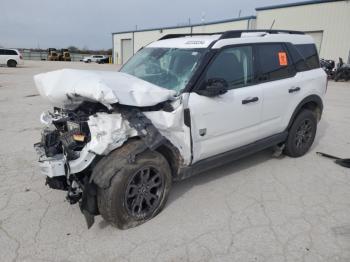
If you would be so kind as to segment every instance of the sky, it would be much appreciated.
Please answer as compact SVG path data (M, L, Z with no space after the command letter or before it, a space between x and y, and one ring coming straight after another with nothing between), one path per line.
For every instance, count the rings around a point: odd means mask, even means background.
M121 31L140 29L187 24L190 17L191 23L200 23L202 18L207 22L233 18L237 18L241 9L241 17L255 15L255 8L258 7L302 1L302 0L196 0L126 0L122 1L116 0L1 0L0 33L0 46L11 48L46 48L50 47L63 48L74 45L80 48L95 49L108 49L112 47L112 40L111 33Z

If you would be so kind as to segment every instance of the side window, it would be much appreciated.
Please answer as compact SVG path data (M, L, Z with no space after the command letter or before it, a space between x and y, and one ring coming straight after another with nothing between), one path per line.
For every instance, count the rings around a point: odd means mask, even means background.
M296 45L296 47L301 54L306 60L306 62L309 67L309 69L313 69L318 68L320 67L319 62L317 50L315 45L313 44L302 44L300 45Z
M277 80L294 76L295 72L287 52L282 44L275 43L277 44L262 44L257 45L257 57L260 67L258 80L261 82Z
M253 55L252 46L239 46L237 47L225 48L217 55L215 59L210 65L206 73L205 79L206 83L209 79L218 78L226 80L230 89L238 88L246 86L252 84L254 76L253 65Z
M5 50L4 49L0 49L0 55L5 55Z
M17 52L14 50L7 50L9 55L17 55Z
M287 43L287 47L290 55L292 59L297 72L301 72L304 71L309 70L309 68L304 57L303 57L293 44L289 43Z

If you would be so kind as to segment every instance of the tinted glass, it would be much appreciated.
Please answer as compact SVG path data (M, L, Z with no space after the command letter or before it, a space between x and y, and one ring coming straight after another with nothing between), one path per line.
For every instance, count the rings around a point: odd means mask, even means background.
M210 65L205 78L206 82L210 79L217 78L226 80L228 84L229 88L237 88L249 85L253 82L253 54L251 46L239 46L241 47L236 47L224 49L220 52L211 65Z
M308 65L307 64L305 59L304 58L296 48L293 44L287 44L288 50L290 55L292 59L297 72L305 71L309 69Z
M7 50L7 54L10 55L17 55L17 52L14 50Z
M303 44L301 45L295 45L298 50L301 54L306 60L307 64L309 66L309 70L310 69L320 68L318 55L316 47L314 44Z
M17 52L14 50L2 49L1 51L0 49L0 54L5 55L17 55Z
M291 62L287 52L284 48L282 44L263 44L261 45L257 45L257 57L260 67L260 73L258 79L261 82L268 81L272 81L285 78L292 77L294 74L294 69L290 66Z

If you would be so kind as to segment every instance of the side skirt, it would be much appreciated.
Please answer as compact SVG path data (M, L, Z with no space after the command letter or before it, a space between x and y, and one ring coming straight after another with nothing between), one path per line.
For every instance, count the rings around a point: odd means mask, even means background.
M250 144L231 150L227 152L216 155L212 157L201 160L187 167L182 168L180 178L179 180L181 180L203 172L208 170L231 162L247 156L278 144L285 141L288 135L288 131L284 131L284 132L262 139Z

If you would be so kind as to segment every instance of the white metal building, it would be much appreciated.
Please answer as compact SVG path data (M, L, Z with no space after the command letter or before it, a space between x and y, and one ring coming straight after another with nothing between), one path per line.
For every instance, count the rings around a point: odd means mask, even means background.
M121 64L125 63L129 58L141 48L167 34L198 33L204 33L221 32L229 30L264 29L279 29L303 31L311 35L314 39L320 53L320 57L337 60L341 56L346 62L349 58L350 48L350 0L314 0L288 4L256 8L257 15L213 22L212 23L196 24L188 26L174 27L166 27L132 31L117 32L112 33L113 45L113 59L114 63Z
M240 29L251 29L255 28L255 16L251 16L249 17L244 17L233 19L218 21L210 23L196 24L190 26L174 27L169 27L157 28L134 31L118 32L112 34L113 40L113 59L114 63L120 64L124 63L135 53L142 47L160 38L165 35L169 34L198 33L205 33L220 32L229 30Z
M281 5L259 8L256 9L257 13L256 28L261 29L270 28L272 24L274 29L281 29L302 31L311 35L314 39L318 48L319 53L322 58L332 59L337 61L340 56L347 62L350 50L350 1L340 0L334 0L332 1L309 1L292 4Z

